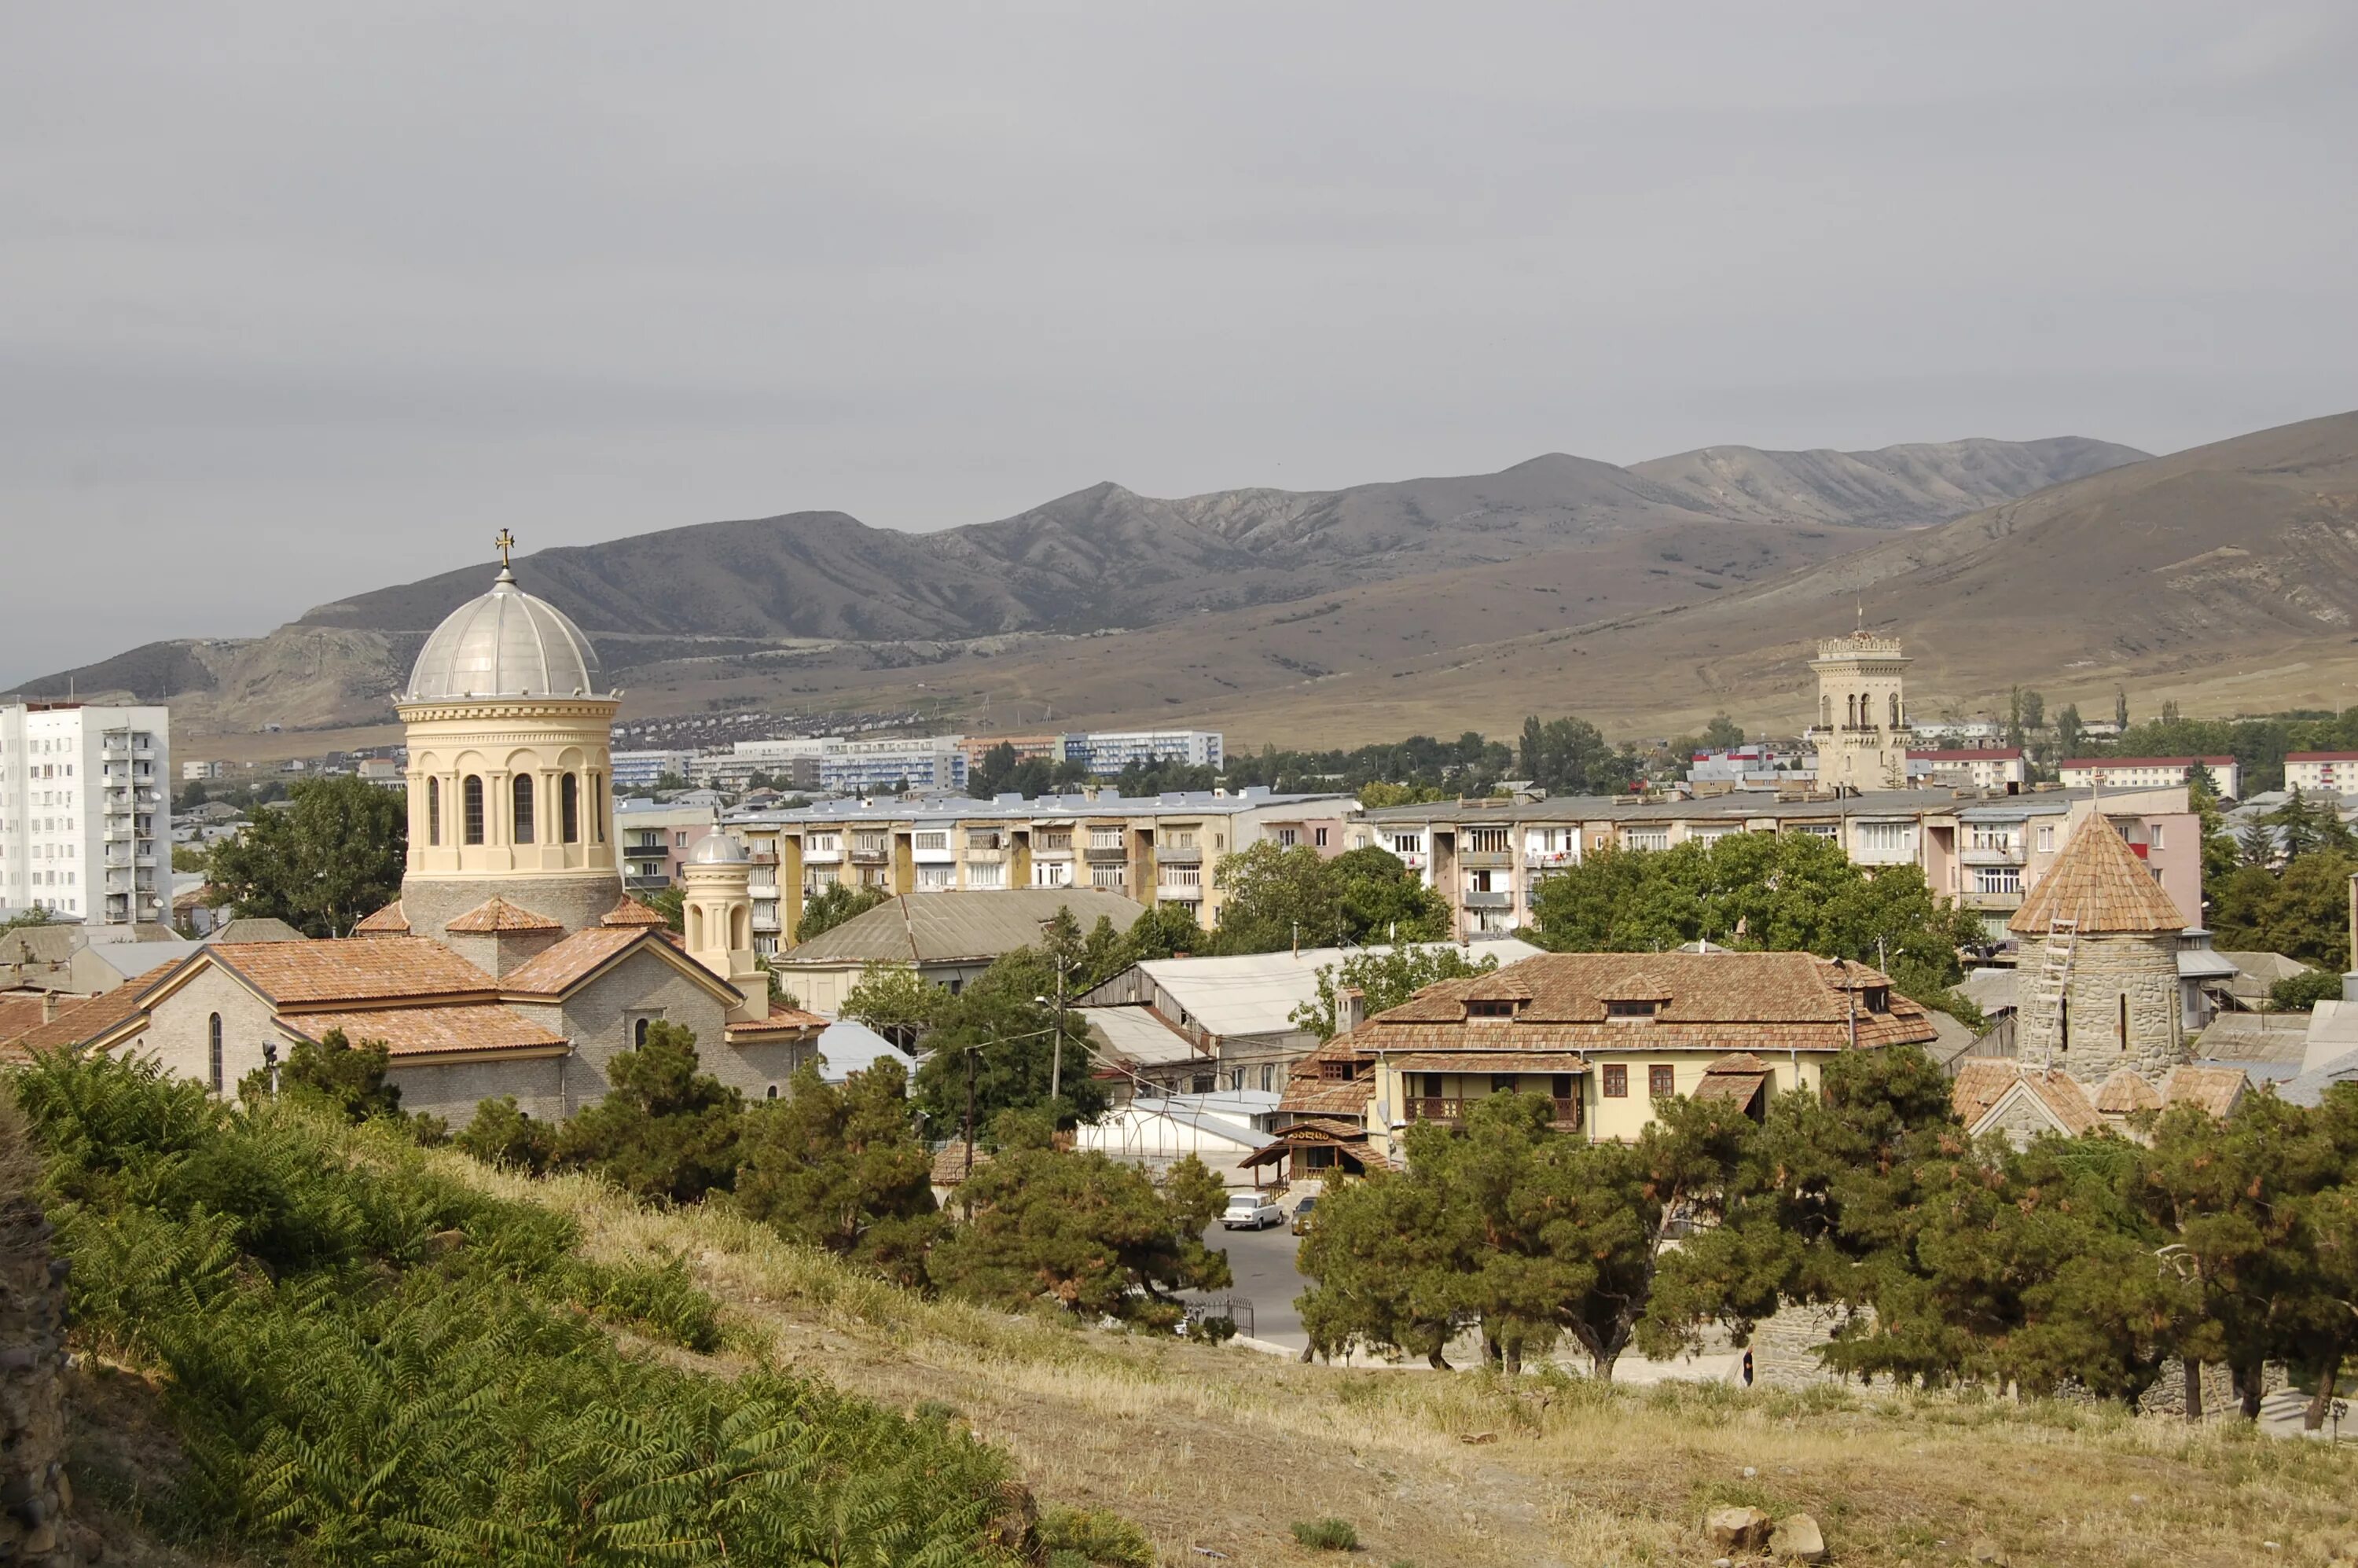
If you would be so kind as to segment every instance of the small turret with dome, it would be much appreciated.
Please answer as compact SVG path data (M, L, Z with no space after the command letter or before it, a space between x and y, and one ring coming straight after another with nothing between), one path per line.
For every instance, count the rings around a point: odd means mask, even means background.
M751 859L743 845L724 828L716 811L710 827L691 849L681 870L686 946L688 956L730 984L746 999L743 1006L731 1011L731 1022L743 1022L762 1019L769 1014L769 984L754 957L752 936Z
M490 590L452 611L428 637L395 704L408 743L409 849L401 903L401 916L414 934L442 936L450 922L495 897L551 918L569 932L597 924L622 898L609 791L614 694L600 692L600 665L590 641L562 611L520 588L508 557L515 540L503 529L495 542L502 564Z

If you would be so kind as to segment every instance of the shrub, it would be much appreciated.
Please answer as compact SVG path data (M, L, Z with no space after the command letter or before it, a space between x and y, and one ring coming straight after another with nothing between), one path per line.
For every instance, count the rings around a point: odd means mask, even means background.
M556 1130L546 1123L536 1121L520 1108L514 1096L479 1101L473 1119L454 1141L458 1148L483 1163L535 1175L544 1173L555 1157Z
M1292 1533L1299 1544L1314 1550L1342 1552L1356 1552L1360 1544L1353 1524L1341 1519L1329 1517L1314 1521L1297 1521L1291 1526Z
M1098 1568L1153 1568L1156 1559L1152 1543L1138 1525L1110 1511L1058 1507L1048 1509L1039 1520L1038 1538L1052 1564L1067 1556L1075 1563Z
M2288 976L2273 982L2268 998L2274 1007L2284 1011L2310 1011L2320 1000L2339 1000L2342 992L2342 975L2319 970L2310 970Z
M642 1199L687 1203L734 1184L740 1154L743 1104L739 1093L699 1071L695 1034L680 1025L656 1021L639 1048L616 1054L607 1066L613 1087L601 1100L572 1116L558 1135L555 1153L558 1163L592 1171Z

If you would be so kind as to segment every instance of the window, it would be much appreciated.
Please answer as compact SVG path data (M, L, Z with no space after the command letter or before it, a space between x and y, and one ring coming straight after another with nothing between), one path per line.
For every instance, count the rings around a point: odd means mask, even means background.
M1519 1081L1515 1075L1492 1075L1489 1080L1491 1094L1510 1094L1516 1092Z
M1674 1096L1674 1068L1666 1065L1650 1065L1648 1069L1649 1096L1653 1098L1667 1098Z
M2055 829L2053 824L2041 824L2037 828L2036 842L2037 849L2042 853L2052 853L2055 848Z
M947 831L920 831L914 835L914 849L917 850L943 851L949 849Z
M2118 1049L2125 1054L2129 1048L2129 996L2124 991L2120 996L2118 1006Z
M645 1017L640 1017L633 1022L632 1032L633 1047L644 1047L647 1043L652 1019Z
M1469 1018L1512 1018L1517 1006L1511 999L1471 1000L1466 1005L1466 1015Z
M1657 1015L1660 1004L1657 999L1622 999L1608 1000L1606 1004L1606 1017L1616 1019L1651 1019Z
M673 848L677 849L684 849L687 847L689 836L687 830L682 829L675 831Z
M2156 823L2150 826L2148 832L2149 846L2152 849L2160 850L2165 849L2165 831L2163 824Z
M513 842L519 845L535 843L535 781L529 773L518 773L513 780L511 794L512 799Z
M441 801L438 778L429 778L427 782L427 835L429 845L439 846L441 839Z
M1260 1069L1260 1089L1263 1092L1272 1092L1275 1087L1275 1069L1273 1064L1263 1064Z
M1471 853L1504 853L1509 850L1509 829L1499 827L1478 827L1467 828L1466 834L1466 850Z
M224 1087L224 1055L222 1018L217 1012L210 1015L208 1029L209 1053L209 1078L211 1090L217 1095L222 1093Z
M1606 1064L1602 1068L1601 1093L1604 1098L1627 1098L1628 1091L1628 1066L1621 1064Z
M2008 866L1974 868L1974 892L1986 894L2014 894L2022 892L2020 868Z
M1443 1076L1439 1074L1422 1074L1424 1087L1423 1098L1437 1098L1444 1097Z
M1314 841L1316 848L1327 848L1329 829L1323 827L1314 828Z
M1283 848L1296 847L1299 842L1299 834L1297 829L1293 827L1282 827L1277 829L1275 835L1277 843Z
M1665 828L1625 829L1624 838L1625 848L1633 850L1667 850L1670 847L1670 830Z
M463 839L467 845L481 845L484 841L484 798L482 780L479 775L469 774L462 782L463 818Z
M1552 1098L1561 1100L1572 1098L1574 1093L1574 1076L1568 1074L1552 1075L1550 1089Z
M1397 854L1408 854L1422 853L1423 846L1422 835L1413 833L1393 834L1390 839L1390 848Z
M560 832L563 843L573 844L580 842L579 784L577 775L569 773L561 776L559 783Z
M773 1101L779 1098L778 1086L773 1083L767 1086L765 1098Z
M1914 824L1906 822L1870 822L1857 824L1858 842L1862 851L1906 852L1913 848Z

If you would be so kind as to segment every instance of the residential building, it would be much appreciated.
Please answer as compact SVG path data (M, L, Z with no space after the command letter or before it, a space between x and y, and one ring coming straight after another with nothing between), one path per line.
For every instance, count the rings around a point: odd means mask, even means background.
M1095 775L1111 777L1131 764L1175 763L1220 769L1225 766L1224 738L1220 732L1195 730L1109 730L1065 737L1065 757L1084 762Z
M2120 789L2160 787L2186 784L2194 766L2205 767L2216 793L2226 799L2242 798L2241 765L2234 756L2215 756L2152 758L2104 757L2069 759L2059 763L2059 777L2065 786Z
M64 702L0 704L0 910L40 909L92 926L164 923L169 916L169 712L164 706L100 706Z
M366 757L356 760L353 769L357 776L364 781L397 789L406 787L404 763L395 759Z
M1821 1087L1825 1065L1846 1051L1931 1043L1936 1034L1926 1009L1895 992L1887 977L1870 968L1789 952L1544 954L1474 979L1442 981L1322 1046L1296 1065L1279 1109L1284 1130L1253 1160L1291 1164L1298 1177L1401 1161L1403 1131L1420 1122L1458 1123L1471 1102L1505 1091L1535 1095L1550 1101L1556 1127L1594 1139L1634 1140L1654 1118L1656 1104L1680 1095L1721 1099L1757 1118L1779 1092Z
M1011 748L1017 761L1043 760L1053 763L1068 760L1068 742L1074 738L1064 734L1036 733L1033 734L990 734L967 736L962 743L970 772L980 769L985 755L1002 745Z
M209 781L227 776L230 771L229 763L217 761L186 761L181 763L180 775L184 781Z
M1725 784L1736 787L1774 787L1802 771L1801 753L1762 742L1727 750L1693 753L1686 777L1690 784L1699 785Z
M1909 784L1961 785L1978 789L2018 790L2028 782L2026 762L2021 748L1995 747L1972 749L1910 749L1906 756Z
M687 779L688 767L698 754L687 750L644 750L612 752L611 784L617 791L651 789L662 777L669 776Z
M731 752L705 753L695 757L687 767L687 777L693 783L741 794L753 787L756 780L776 780L791 790L816 791L820 787L821 751L814 749L778 752L766 748L787 746L818 748L824 741L739 741Z
M2306 795L2358 793L2358 752L2311 752L2288 754L2284 765L2284 783L2287 789L2299 788Z
M625 886L633 892L648 892L666 888L676 882L695 846L715 828L717 797L708 795L701 799L664 802L638 795L616 801L614 828L621 849Z
M1353 848L1364 841L1390 850L1452 907L1455 937L1505 934L1535 922L1537 888L1546 876L1605 849L1666 849L1743 832L1808 835L1831 839L1862 865L1917 865L1933 890L1982 912L1999 928L2052 862L2078 822L2101 806L2195 926L2201 918L2200 823L2180 787L2105 793L2044 789L2011 795L1949 788L1866 792L1854 795L1744 791L1690 799L1651 800L1628 796L1565 796L1535 803L1496 797L1367 811L1352 825Z
M871 963L912 965L920 977L956 994L1005 953L1040 943L1044 924L1067 909L1086 934L1102 917L1125 931L1143 911L1141 905L1122 896L1084 889L1022 889L998 892L948 892L934 897L898 896L828 930L775 960L772 968L803 1006L828 1015L838 1013ZM1070 1065L1076 1076L1089 1072L1088 1063L1077 1061Z
M1851 792L1903 787L1907 781L1906 752L1913 740L1903 698L1903 673L1909 661L1897 639L1875 636L1862 629L1847 637L1822 641L1811 667L1818 678L1819 720L1804 736L1816 752L1815 776L1821 786Z
M789 810L738 810L727 818L754 854L757 951L791 948L803 900L838 882L902 893L1075 887L1117 893L1142 903L1172 903L1190 908L1206 927L1216 923L1221 894L1212 872L1219 858L1261 842L1307 846L1328 857L1342 852L1352 800L1341 794L1276 795L1259 786L1238 791L1174 792L1152 797L1128 797L1099 791L1025 799L1012 795L990 801L954 797L927 801L837 799Z
M1320 1043L1324 1033L1297 1022L1296 1013L1317 1002L1320 974L1355 956L1388 954L1389 946L1360 948L1314 947L1256 955L1174 957L1141 961L1079 996L1075 1001L1126 1081L1164 1093L1281 1090L1294 1063ZM1491 956L1503 965L1539 955L1540 949L1517 939L1504 938L1463 948L1470 961Z
M675 944L655 912L624 895L607 780L614 695L600 693L599 664L586 638L554 607L523 593L503 568L489 592L454 611L427 639L395 706L408 736L407 850L401 896L339 940L308 941L235 921L211 939L49 1020L16 1043L21 1049L95 1049L144 1055L226 1098L292 1046L335 1033L384 1045L404 1107L463 1124L484 1098L509 1095L535 1119L556 1122L608 1093L612 1057L645 1043L657 1022L679 1024L697 1036L702 1070L750 1096L776 1096L812 1053L823 1019L773 1005L751 955L749 869L742 849L724 837L688 859L688 939Z
M864 795L902 790L963 790L968 780L968 762L963 736L946 736L836 741L819 758L818 784L825 790L849 795Z

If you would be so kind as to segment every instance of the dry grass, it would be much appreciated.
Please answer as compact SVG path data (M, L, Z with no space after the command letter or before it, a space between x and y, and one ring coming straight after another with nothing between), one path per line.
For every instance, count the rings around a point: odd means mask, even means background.
M1520 1379L1306 1368L1247 1351L1099 1333L917 1297L856 1274L722 1210L652 1214L579 1177L532 1183L442 1155L465 1180L558 1206L580 1221L594 1255L682 1252L730 1310L731 1347L716 1366L773 1360L902 1407L938 1400L1015 1455L1042 1501L1114 1508L1144 1525L1169 1563L1202 1564L1198 1545L1254 1564L1314 1561L1290 1538L1292 1521L1333 1515L1352 1521L1368 1548L1359 1560L1440 1564L1664 1564L1708 1562L1697 1527L1704 1509L1726 1501L1815 1514L1844 1564L1962 1563L1974 1541L1995 1539L2021 1564L2358 1563L2358 1452L2073 1406L2020 1406L1965 1399L1697 1387L1622 1391L1553 1374Z

